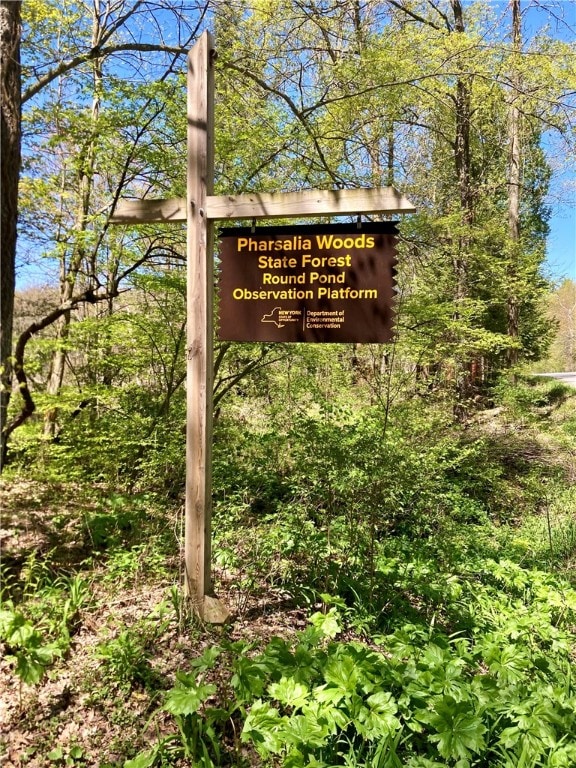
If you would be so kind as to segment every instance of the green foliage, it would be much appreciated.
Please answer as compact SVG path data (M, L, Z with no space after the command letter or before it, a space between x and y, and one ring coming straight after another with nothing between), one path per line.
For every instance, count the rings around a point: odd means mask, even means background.
M109 686L117 688L124 694L129 694L133 689L142 688L152 691L161 684L162 677L151 662L158 640L174 622L170 605L167 601L161 603L148 615L130 626L111 633L106 633L106 637L98 643L94 651L95 657L99 660L103 678L105 682L105 692L109 690Z
M128 496L111 493L95 504L94 509L85 516L84 524L86 529L86 536L95 550L104 549L126 543L145 518L150 502L150 497L146 494Z
M503 379L494 387L495 394L499 401L506 405L510 410L512 416L517 419L525 419L529 421L541 420L549 415L552 410L556 409L569 399L574 397L574 390L569 386L551 379L537 377L525 376L516 384L512 386Z
M150 750L146 750L124 764L125 768L146 768L179 759L186 759L203 768L211 768L222 765L221 738L223 728L232 715L225 708L208 705L217 689L215 685L203 681L206 671L213 669L222 649L214 647L207 649L194 663L192 673L176 672L177 681L175 686L167 692L161 711L171 715L177 727L177 732L164 737Z
M371 644L336 640L343 627L337 608L310 616L310 627L297 635L293 644L275 637L258 656L246 643L225 643L206 652L196 663L193 673L179 673L177 686L168 693L163 709L174 715L179 735L162 740L154 751L139 756L143 766L156 764L163 750L178 748L204 766L221 765L224 725L240 713L243 721L241 741L255 749L265 765L272 760L283 766L396 765L452 765L465 766L489 764L499 768L511 765L569 765L576 728L576 698L571 681L573 639L570 629L576 617L576 592L543 572L528 571L510 562L486 562L484 576L449 577L454 613L467 614L458 631L449 635L429 624L405 624L392 633L374 637ZM217 687L202 680L218 664L221 707L207 706ZM222 680L222 670L228 668L228 680Z
M0 611L0 638L7 648L6 660L14 666L14 670L22 682L28 685L34 685L40 681L48 666L52 665L56 659L62 652L58 644L54 642L47 642L40 631L18 610L14 606L11 601L6 601Z
M129 690L133 686L148 686L154 681L154 674L150 663L149 652L146 647L146 641L141 632L133 629L127 629L121 631L117 636L101 642L96 649L96 657L101 661L104 675L109 681L117 684L120 688Z
M501 385L498 420L483 427L487 413L459 428L440 405L400 399L384 411L380 403L367 406L360 391L348 404L312 401L271 430L260 412L252 414L245 408L262 394L235 397L215 428L214 520L216 576L236 599L239 614L257 597L292 599L311 612L308 628L290 637L272 637L264 647L196 629L194 637L211 643L206 652L179 671L158 712L158 737L126 765L141 768L187 762L203 765L354 766L389 768L416 766L568 768L573 763L576 700L572 682L576 604L574 585L558 576L561 568L569 579L574 553L571 520L575 500L559 464L553 466L533 430L511 430L514 391ZM168 542L157 529L157 497L117 492L93 499L82 520L85 540L96 546L102 588L129 583L139 574L167 576L161 553L168 551ZM101 638L97 651L102 686L95 696L156 696L167 682L155 671L154 651L162 634L178 630L179 643L190 626L178 592L175 588L158 614ZM30 557L20 574L22 609L34 626L55 595L63 596L49 559ZM560 403L547 383L534 399L530 386L520 384L532 397L519 407L538 425L543 406L556 416L544 422L546 445L570 446L568 402ZM45 615L59 621L55 603ZM272 375L265 386L277 386Z
M14 670L21 682L30 685L38 684L48 668L69 649L72 634L76 628L79 610L87 598L87 584L79 574L72 577L61 577L49 582L45 581L45 564L38 567L35 557L31 556L28 561L23 590L24 602L20 608L10 599L4 600L0 609L0 640L6 645L6 660L14 665Z
M390 408L386 426L380 407L365 407L361 412L325 404L315 412L295 417L285 430L272 432L255 428L234 431L229 424L218 426L214 455L215 515L215 556L237 588L239 605L242 593L262 577L272 586L286 588L296 595L327 593L338 595L355 608L358 621L363 605L368 623L392 600L398 601L393 581L378 582L380 568L388 568L387 540L395 550L405 550L404 541L417 540L421 549L427 542L443 561L453 562L477 545L487 548L491 523L512 523L541 508L559 475L554 466L535 468L532 459L538 449L528 435L493 436L476 429L459 430L440 412L426 411L414 402ZM460 525L477 532L476 537L456 536ZM227 448L232 439L238 450L232 454ZM542 476L550 477L548 489L542 484ZM245 536L246 525L255 535Z
M48 751L47 757L51 762L57 765L63 765L69 767L85 764L86 756L81 746L77 745L74 745L65 751L62 747L56 747L49 752Z
M213 707L203 708L209 697L216 692L216 686L209 684L196 683L195 675L177 674L178 684L168 694L163 708L173 715L179 729L181 743L183 750L184 756L203 768L209 768L220 763L220 753L219 740L215 726L228 718L228 713L224 710Z
M113 483L118 489L144 487L148 490L180 490L184 465L181 453L181 432L172 421L159 421L157 405L141 387L128 387L112 390L100 387L95 395L85 408L78 412L78 396L69 393L71 415L63 426L57 442L44 448L44 460L47 472L56 475L54 479L83 481L91 477L100 482ZM183 407L182 396L175 397L179 408Z

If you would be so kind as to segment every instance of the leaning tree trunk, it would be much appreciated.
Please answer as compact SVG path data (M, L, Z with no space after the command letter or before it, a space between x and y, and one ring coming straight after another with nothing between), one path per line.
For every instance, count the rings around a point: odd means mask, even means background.
M4 430L7 423L7 411L11 393L12 379L12 339L15 281L15 267L18 207L18 192L21 152L21 80L20 57L21 19L21 1L3 0L0 4L0 95L1 107L0 144L1 167L0 186L1 208L1 233L2 237L0 270L1 282L0 355L0 472L5 465L7 456L7 444Z

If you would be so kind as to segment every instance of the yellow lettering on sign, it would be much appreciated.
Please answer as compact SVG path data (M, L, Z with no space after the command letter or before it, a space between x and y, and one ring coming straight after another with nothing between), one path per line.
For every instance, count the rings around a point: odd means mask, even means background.
M308 238L303 238L300 234L295 236L282 238L240 237L237 240L237 251L260 252L294 251L295 250L307 250L311 249L311 240Z
M254 291L244 288L235 288L232 292L233 299L240 300L312 300L314 296L313 291L309 289L305 290L300 290L295 288L291 288L286 290L258 290Z
M310 254L302 254L301 263L302 268L309 267L315 268L332 267L339 267L339 268L351 266L351 257L350 253L345 256L313 256Z
M278 269L295 268L297 265L297 258L285 256L275 258L271 256L260 255L258 259L258 265L260 269Z
M335 250L356 248L354 249L373 248L375 244L375 238L364 233L356 237L348 237L344 238L331 235L316 235L317 248L321 249L333 249Z
M262 279L263 285L293 284L301 284L305 283L305 273L298 274L284 275L280 274L280 275L268 272L262 273Z
M342 299L377 299L378 293L377 289L354 289L348 286L340 288L320 287L317 290L317 298Z
M315 272L309 272L309 282L313 283L317 282L321 284L328 284L345 283L345 272L335 273L331 274L327 274Z

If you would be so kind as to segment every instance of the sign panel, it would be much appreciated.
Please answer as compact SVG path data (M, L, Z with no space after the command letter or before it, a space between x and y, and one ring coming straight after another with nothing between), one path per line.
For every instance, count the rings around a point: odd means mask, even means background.
M247 228L226 228L221 230L219 293L219 339L232 341L313 342L389 342L392 337L394 286L397 229L394 222L367 222L358 226L354 223L299 226Z

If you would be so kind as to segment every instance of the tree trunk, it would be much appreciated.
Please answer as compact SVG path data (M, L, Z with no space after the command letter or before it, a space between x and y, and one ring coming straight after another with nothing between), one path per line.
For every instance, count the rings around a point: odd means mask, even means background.
M66 353L64 349L64 343L68 335L71 313L67 310L56 322L58 347L53 354L50 367L50 372L47 383L46 389L46 393L50 395L58 395L63 382L66 360ZM56 436L56 428L58 412L58 408L54 407L47 410L44 415L44 437L52 439ZM69 301L72 291L70 286L70 294L67 298Z
M463 232L459 234L453 259L453 267L455 284L454 295L456 306L456 320L460 312L459 304L468 297L468 262L470 243L469 229L473 222L474 214L474 203L471 182L470 128L471 124L470 85L468 75L462 74L457 79L454 98L455 110L454 159L460 206L462 228ZM456 397L455 413L458 418L464 418L466 413L465 403L470 393L470 374L468 361L456 352L455 356L456 370L455 375ZM461 0L450 0L454 16L454 28L456 33L465 33L465 28Z
M471 183L471 163L470 140L471 113L469 76L462 75L457 78L455 100L455 123L454 156L462 220L464 225L469 226L473 220L473 210L474 206ZM454 16L456 33L465 33L465 28L462 7L460 0L451 0ZM467 296L465 255L463 255L464 263L458 271L457 278L464 281L457 290L458 298ZM464 238L467 247L468 241L467 234Z
M21 20L21 1L3 0L0 4L0 84L1 114L0 137L1 173L0 182L1 212L1 261L0 265L1 285L0 352L0 472L4 466L7 456L7 447L4 429L7 423L7 412L12 386L12 346L18 202L18 191L21 155L21 79L20 56Z
M96 251L90 253L89 264L82 236L87 228L92 196L96 152L95 145L98 118L100 109L100 96L102 85L102 74L101 61L95 58L93 66L93 77L94 91L91 114L91 125L86 146L82 149L83 161L80 165L78 181L78 195L79 199L75 227L78 239L66 270L63 256L60 280L61 306L69 304L76 285L78 273L84 261L89 282L95 272ZM50 373L46 389L47 394L54 396L59 394L64 378L66 359L64 344L69 334L71 314L68 310L59 318L57 328L57 339L58 345L52 357ZM48 409L44 416L44 435L48 438L55 437L57 428L58 407ZM99 2L95 1L94 6L92 41L93 48L99 44L102 31L99 21Z
M508 278L507 319L507 333L513 345L508 349L508 364L512 367L518 364L519 350L517 346L519 334L519 304L517 292L517 276L520 253L520 209L521 187L521 141L520 112L518 105L520 90L520 79L516 63L513 62L511 76L512 89L510 94L508 118L508 231L510 248ZM512 0L512 45L514 58L521 52L521 27L520 0Z

